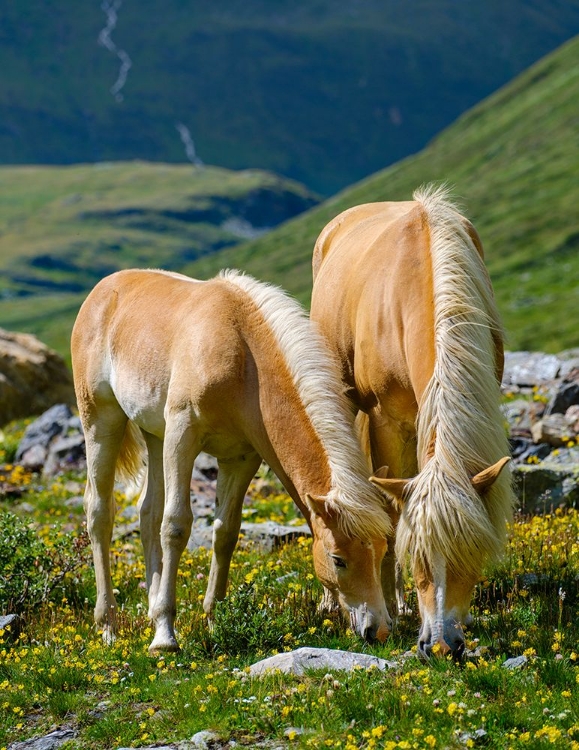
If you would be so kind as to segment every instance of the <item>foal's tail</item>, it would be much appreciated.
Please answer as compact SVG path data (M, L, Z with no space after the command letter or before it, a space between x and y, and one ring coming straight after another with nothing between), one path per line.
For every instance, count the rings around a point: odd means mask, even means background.
M116 466L116 478L126 484L128 489L128 494L137 494L143 485L146 471L146 463L145 461L146 449L145 443L140 428L132 421L128 419Z

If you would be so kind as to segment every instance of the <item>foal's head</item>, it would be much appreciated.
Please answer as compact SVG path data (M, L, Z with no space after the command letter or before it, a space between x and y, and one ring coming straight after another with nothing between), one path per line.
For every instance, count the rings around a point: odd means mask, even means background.
M344 531L340 513L322 497L314 497L307 495L313 538L313 558L316 574L326 589L330 591L345 613L349 616L352 629L366 640L383 642L391 631L392 621L386 607L381 584L381 563L388 545L384 536L364 539L349 535Z

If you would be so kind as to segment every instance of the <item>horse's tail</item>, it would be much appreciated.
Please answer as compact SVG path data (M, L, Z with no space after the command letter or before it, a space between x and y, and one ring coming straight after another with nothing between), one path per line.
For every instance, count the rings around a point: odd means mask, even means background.
M128 419L118 457L116 467L116 478L127 485L127 493L136 495L143 485L146 469L145 457L146 451L145 443L140 428L132 421Z
M479 573L483 562L503 552L506 535L506 525L512 516L513 497L509 472L504 470L484 495L476 493L471 478L510 453L500 408L500 381L503 363L503 334L489 277L483 262L480 241L474 229L450 201L446 189L425 188L415 193L414 199L421 204L429 228L433 275L435 366L431 379L421 400L417 421L418 454L420 471L409 487L406 511L399 527L397 549L400 556L407 553L430 566L436 557L442 557L457 572Z

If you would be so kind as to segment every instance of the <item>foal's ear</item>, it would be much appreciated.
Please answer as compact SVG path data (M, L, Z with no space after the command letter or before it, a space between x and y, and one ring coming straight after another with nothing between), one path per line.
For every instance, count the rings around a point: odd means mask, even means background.
M397 510L401 510L404 498L404 494L409 481L408 479L388 478L388 467L385 466L378 469L369 480L389 496Z
M471 482L477 493L482 494L489 489L499 476L502 470L510 460L510 457L503 457L493 465L485 469L472 477Z

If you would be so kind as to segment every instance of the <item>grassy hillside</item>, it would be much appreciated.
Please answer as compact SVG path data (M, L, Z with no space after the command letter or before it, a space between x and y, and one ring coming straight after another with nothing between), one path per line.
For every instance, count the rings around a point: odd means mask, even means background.
M215 168L136 163L104 164L70 167L0 167L0 326L13 330L32 331L48 344L66 354L72 322L82 300L100 278L120 268L139 266L186 270L196 258L256 235L313 205L315 198L307 189L297 183L257 170L238 172Z
M65 354L75 313L88 288L108 269L133 265L165 266L203 278L213 275L222 267L237 267L286 287L307 305L311 288L311 253L316 236L328 220L347 207L368 201L408 199L416 187L429 181L450 182L482 236L489 267L512 348L555 350L579 345L579 330L575 311L579 301L579 148L576 103L579 99L579 37L545 59L456 122L421 153L375 175L256 240L229 248L215 249L240 238L223 231L223 217L215 224L183 220L196 218L213 194L213 205L227 205L226 196L254 190L264 174L156 165L100 165L64 169L0 168L0 325L13 330L31 331ZM266 176L283 191L285 187L272 176Z
M197 262L192 270L200 274L209 274L222 265L238 265L263 278L283 284L307 304L311 287L310 256L317 235L328 220L347 207L365 202L408 199L415 188L429 181L446 182L453 185L467 215L473 220L483 239L488 265L507 330L509 347L555 351L579 345L579 325L576 312L579 305L579 150L577 106L579 99L579 38L575 39L531 68L513 82L459 119L419 154L405 160L344 191L313 210L256 241Z
M421 149L426 142L463 112L579 31L579 0L488 0L483 3L466 3L462 0L315 0L253 0L200 3L166 0L161 7L153 0L125 0L118 8L118 21L109 38L131 58L132 66L117 98L111 94L121 67L118 57L97 41L107 21L100 2L80 3L73 0L29 0L25 3L3 3L0 12L0 69L7 71L0 87L0 163L60 164L133 159L174 162L186 161L176 124L188 126L199 155L205 162L235 169L261 167L292 177L327 195Z

